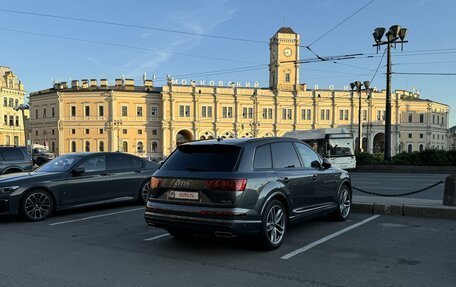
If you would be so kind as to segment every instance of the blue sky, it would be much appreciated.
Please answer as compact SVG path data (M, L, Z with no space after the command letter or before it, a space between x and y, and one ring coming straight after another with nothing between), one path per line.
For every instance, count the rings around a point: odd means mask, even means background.
M300 35L303 46L310 44L371 0L268 1L252 0L136 1L71 1L67 0L51 1L2 1L0 9L12 10L120 23L201 34L254 40L259 42L238 41L161 31L66 20L0 11L0 65L11 67L20 78L29 92L49 88L53 79L64 81L87 78L107 78L111 83L122 75L140 82L145 71L150 78L154 73L157 78L156 85L163 85L166 74L187 79L225 81L260 82L262 86L268 86L268 69L264 68L233 73L197 74L206 72L256 66L269 63L268 39L282 26L290 26ZM389 27L396 23L409 29L403 53L398 46L393 55L393 72L456 73L455 0L376 0L337 28L310 46L319 56L329 56L360 53L368 54L376 57L340 61L336 63L324 62L305 64L301 65L301 83L307 83L310 88L317 84L321 89L333 85L339 89L355 80L371 80L380 61L381 53L377 55L373 43L372 32L377 26ZM419 89L422 97L447 104L452 108L456 106L455 88L456 76L437 76L393 75L392 89ZM385 58L372 84L380 89L385 89ZM315 58L313 54L302 47L300 59ZM456 111L452 110L450 117L450 125L456 125ZM112 43L107 45L95 42Z

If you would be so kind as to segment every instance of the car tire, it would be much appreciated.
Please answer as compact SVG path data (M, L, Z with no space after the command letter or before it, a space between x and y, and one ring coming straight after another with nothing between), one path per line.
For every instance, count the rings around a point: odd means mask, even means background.
M138 195L138 201L143 204L145 204L147 201L148 195L150 191L150 181L148 180L141 185Z
M339 221L343 221L347 220L350 214L352 199L352 194L350 189L348 185L344 184L342 184L339 190L338 194L337 209L329 214L329 216L332 220Z
M19 210L21 215L25 220L30 221L38 221L43 220L51 215L54 210L54 201L49 192L42 190L33 190L26 193L23 197L20 203Z
M174 237L180 239L180 238L184 239L185 238L189 238L193 236L194 234L194 233L188 230L179 229L175 228L168 228L167 230L169 234L170 234Z
M283 203L276 199L272 199L266 206L263 213L262 218L262 222L260 234L258 239L261 246L263 250L273 250L278 248L283 242L286 234L287 228L287 213Z

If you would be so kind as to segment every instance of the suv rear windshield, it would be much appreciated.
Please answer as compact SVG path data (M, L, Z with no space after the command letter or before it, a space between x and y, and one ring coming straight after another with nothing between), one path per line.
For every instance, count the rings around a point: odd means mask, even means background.
M2 147L0 150L0 155L3 160L7 161L22 160L25 158L21 148L15 147Z
M184 145L178 146L177 150L168 158L160 169L163 170L176 170L199 171L234 171L241 149L240 147L228 145L214 144L216 145Z

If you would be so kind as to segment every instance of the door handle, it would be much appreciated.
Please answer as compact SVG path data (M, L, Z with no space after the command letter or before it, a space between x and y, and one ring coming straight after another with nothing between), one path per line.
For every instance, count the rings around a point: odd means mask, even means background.
M282 177L280 178L279 179L279 180L285 183L287 183L291 180L287 177Z
M315 181L318 179L318 178L316 174L315 173L312 177L312 180Z

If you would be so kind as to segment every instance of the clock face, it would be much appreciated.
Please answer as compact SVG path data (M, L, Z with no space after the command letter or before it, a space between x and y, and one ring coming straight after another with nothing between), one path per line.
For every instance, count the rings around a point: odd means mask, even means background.
M283 51L283 52L286 57L290 57L292 54L292 50L289 48L285 48Z

